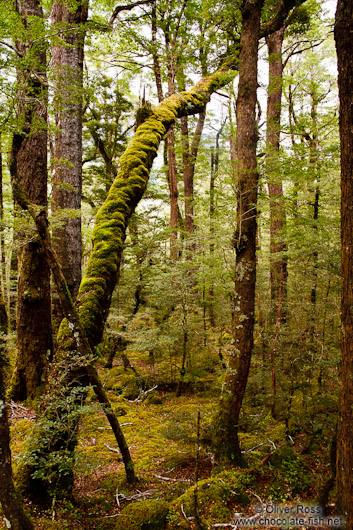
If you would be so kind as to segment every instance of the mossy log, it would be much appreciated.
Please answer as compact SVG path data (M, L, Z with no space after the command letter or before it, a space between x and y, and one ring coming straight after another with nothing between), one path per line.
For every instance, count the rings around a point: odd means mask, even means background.
M153 161L157 154L159 145L170 127L179 117L201 112L213 92L229 83L235 76L229 62L212 75L202 80L189 91L173 95L158 105L148 119L140 125L120 161L120 169L104 203L97 214L93 238L93 250L89 260L85 276L81 283L76 303L83 334L88 340L90 353L101 340L111 301L112 294L117 282L126 231L130 217L145 191ZM60 494L69 495L73 484L73 474L74 452L81 406L84 402L90 381L89 372L95 360L91 354L87 357L79 345L79 338L72 322L64 318L60 326L57 339L56 363L49 379L48 390L43 402L43 410L29 443L25 466L21 469L22 489L37 500ZM25 204L26 200L20 189L16 187L16 199L19 204Z

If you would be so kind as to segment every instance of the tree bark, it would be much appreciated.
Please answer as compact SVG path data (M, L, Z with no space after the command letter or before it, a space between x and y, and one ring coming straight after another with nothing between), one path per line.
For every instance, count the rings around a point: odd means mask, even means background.
M271 288L272 321L285 319L287 291L287 259L285 255L287 248L284 234L286 223L286 215L283 200L283 189L278 157L279 157L279 145L282 91L282 74L283 70L282 59L282 46L284 34L284 27L266 38L269 58L269 80L267 104L266 169L268 180L268 189L270 201L270 247L271 259L270 266Z
M270 346L271 381L272 397L271 413L275 418L276 396L276 372L277 342L281 323L286 320L287 282L287 246L285 240L286 213L284 203L282 180L279 162L279 146L282 92L282 75L283 71L282 56L282 48L285 26L266 38L269 58L269 78L267 104L266 166L266 170L268 181L268 190L270 202L270 277L271 299L270 319L273 335Z
M52 58L55 88L55 110L57 131L55 135L53 184L52 201L52 210L59 216L63 216L62 222L63 226L53 231L54 246L60 262L72 296L76 299L81 279L81 219L80 215L82 188L82 110L83 88L84 29L88 14L88 0L79 0L73 10L65 0L56 0L53 5L51 15L53 23L62 30L60 36L65 43L53 47ZM70 215L65 214L65 210L71 210Z
M235 307L232 331L234 346L229 358L229 366L225 379L218 412L214 422L214 450L218 459L242 465L243 461L238 438L238 424L242 402L247 382L253 344L254 311L255 307L256 257L256 234L257 228L256 213L258 178L256 148L258 136L256 122L258 44L260 35L260 24L262 0L255 2L245 2L242 9L242 24L239 61L239 84L236 108L237 124L237 140L236 144L237 154L236 170L237 174L237 209L236 232L234 238L236 255L235 276Z
M4 352L5 344L3 336L7 334L7 315L4 301L0 297L0 395L0 452L1 456L0 463L0 501L6 520L7 527L16 530L35 530L31 522L24 513L22 504L14 486L11 458L10 441L10 435L8 417L8 407L5 401L5 393L4 370L6 364L6 360ZM0 294L2 290L0 284Z
M181 118L181 129L183 148L183 172L184 190L185 212L185 230L188 236L191 237L195 229L194 218L194 182L195 166L197 157L206 115L205 109L199 116L199 117L190 147L189 141L188 118L186 117ZM195 244L193 243L191 250L195 249Z
M352 104L353 82L353 60L351 51L353 46L353 3L349 0L338 0L334 30L338 62L338 81L340 104L340 113L339 122L341 149L341 248L342 270L341 293L341 355L340 378L340 391L337 448L337 507L339 512L346 516L345 528L349 530L353 529L353 377L353 315L352 311L353 301L353 155L353 109Z
M8 419L8 407L5 402L5 391L3 367L4 367L3 351L0 352L0 368L0 450L1 454L0 465L0 500L6 520L7 527L13 530L34 530L33 525L24 512L22 504L15 489L12 471L10 443L10 437ZM1 350L5 346L1 343Z
M18 124L22 122L19 132L14 134L11 155L10 170L16 177L27 195L34 204L47 206L47 174L46 85L46 57L43 44L32 42L30 17L43 18L40 0L27 0L18 4L19 13L28 32L27 42L17 42L16 46L23 57L29 56L35 64L29 72L25 66L18 65L18 97L19 101L18 114ZM25 243L18 252L18 271L19 275L17 317L17 358L10 391L11 399L20 400L37 398L46 379L46 358L52 348L50 285L50 272L44 258L39 239L24 233Z

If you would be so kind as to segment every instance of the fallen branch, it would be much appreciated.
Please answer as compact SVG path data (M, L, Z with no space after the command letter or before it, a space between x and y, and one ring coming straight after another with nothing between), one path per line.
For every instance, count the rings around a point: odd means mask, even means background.
M127 400L130 402L141 402L145 399L148 394L149 393L158 388L158 385L156 385L151 388L147 390L143 390L141 389L138 397L134 400Z
M175 479L167 477L164 477L160 475L154 474L153 476L161 480L167 481L170 482L186 482L188 483L193 482L189 479Z
M118 493L118 490L116 490L116 496L115 494L116 501L119 507L120 507L120 500L129 501L136 501L143 500L147 497L151 497L154 493L158 491L157 489L151 489L153 490L148 490L144 492L139 492L141 491L137 490L138 492L137 494L129 496L127 496L121 493Z

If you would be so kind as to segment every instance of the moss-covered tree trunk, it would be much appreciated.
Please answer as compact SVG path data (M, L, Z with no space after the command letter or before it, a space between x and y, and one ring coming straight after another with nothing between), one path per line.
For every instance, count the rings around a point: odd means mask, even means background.
M88 0L81 0L72 5L64 0L54 0L51 15L53 23L60 32L61 42L54 46L52 54L53 69L55 86L55 114L57 130L55 136L52 206L53 210L60 218L62 214L62 226L54 231L53 238L55 248L72 296L76 299L81 279L81 218L80 214L82 189L82 116L83 82L84 34L88 13ZM70 210L69 215L65 214L65 210Z
M256 261L256 234L257 228L256 213L258 178L256 148L258 138L256 120L258 44L260 35L260 24L262 0L255 2L245 1L242 11L241 48L239 58L239 84L236 108L237 128L236 155L237 193L237 214L235 240L236 261L235 270L235 305L232 332L234 344L228 363L228 369L223 386L219 409L214 421L214 446L216 458L241 465L242 457L238 437L238 424L242 402L247 382L253 344L253 336L255 301Z
M0 298L0 456L0 501L4 515L6 519L6 527L15 530L35 530L31 522L24 513L22 503L17 493L14 485L12 469L10 443L10 437L8 417L8 407L5 401L5 392L4 369L6 365L6 360L4 351L5 347L5 336L7 332L7 315L5 305L2 298ZM0 294L3 288L0 284Z
M27 41L16 41L16 47L23 58L18 67L18 108L17 131L14 135L11 156L11 170L32 202L43 206L47 206L47 177L46 74L46 55L43 35L38 37L38 28L43 18L40 0L27 0L16 4L23 22ZM18 253L18 271L19 275L17 317L17 356L10 394L13 399L20 400L37 398L46 376L46 358L52 347L50 288L50 271L44 259L39 239L31 234L23 233L24 241Z
M352 310L353 302L353 217L352 213L353 197L353 108L352 104L353 84L353 58L352 54L353 44L353 3L349 0L338 0L335 25L335 36L338 64L338 80L340 104L340 116L339 120L341 151L341 239L342 274L341 291L341 353L339 410L337 444L337 477L336 486L338 505L338 512L346 516L345 529L353 530L353 382L353 314Z
M4 366L3 351L0 354L0 450L1 454L0 465L0 500L6 520L7 528L14 530L34 530L32 523L24 513L22 504L18 496L14 486L11 461L10 438L8 419L8 408L5 402L5 391L3 367ZM3 343L0 347L3 350Z
M181 116L200 113L214 91L230 82L233 75L226 66L214 74L198 83L191 91L173 95L155 108L151 116L138 128L134 137L120 160L120 169L104 203L97 214L93 238L93 250L89 260L85 276L82 280L76 304L84 332L92 349L100 342L109 310L113 291L117 282L127 226L134 209L143 195L148 181L149 173L160 143L170 126ZM52 494L55 486L65 489L68 495L72 486L72 468L74 460L73 455L80 412L80 406L84 401L89 380L86 367L94 362L93 357L85 358L78 350L77 341L72 330L72 323L65 319L61 324L57 340L58 346L55 372L50 379L50 383L43 407L43 413L37 424L30 442L27 460L27 467L21 471L22 477L26 477L28 493L43 496ZM62 404L58 398L61 394ZM32 478L35 471L36 477Z

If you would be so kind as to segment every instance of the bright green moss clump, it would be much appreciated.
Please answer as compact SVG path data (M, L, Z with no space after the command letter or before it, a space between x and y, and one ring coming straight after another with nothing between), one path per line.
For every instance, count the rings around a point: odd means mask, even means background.
M216 476L198 482L198 491L197 495L198 503L198 509L201 519L207 526L211 527L216 523L226 523L230 521L233 514L233 509L235 505L245 506L251 501L244 490L253 479L250 474L233 471L224 471ZM183 517L181 511L181 505L186 516L192 518L195 514L195 507L194 486L192 486L172 504L172 512L174 516L169 518L168 530L173 530L181 527Z
M136 502L129 505L122 510L119 518L118 518L115 530L163 530L169 509L169 504L163 501L153 500L144 500L146 501Z

